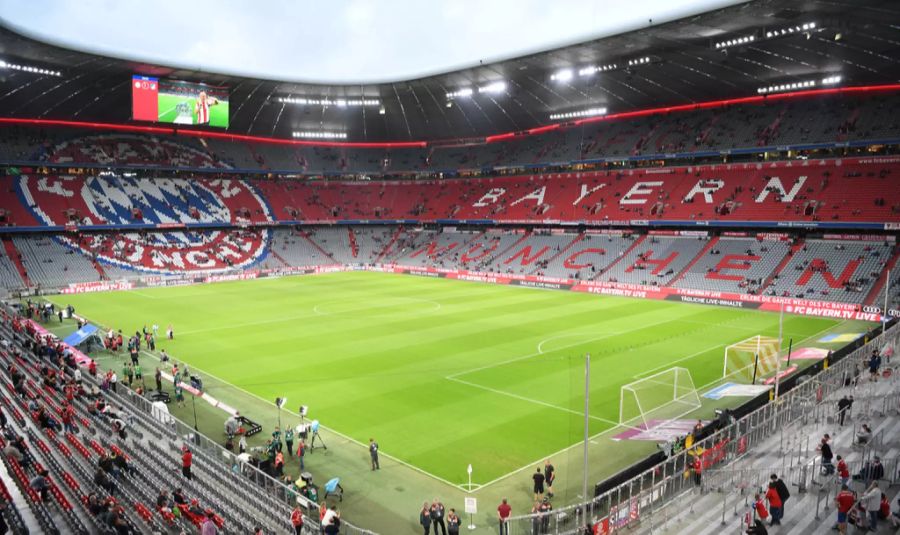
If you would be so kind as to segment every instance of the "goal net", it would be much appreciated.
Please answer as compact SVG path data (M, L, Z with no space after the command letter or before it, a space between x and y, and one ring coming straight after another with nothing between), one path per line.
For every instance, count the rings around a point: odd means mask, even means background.
M651 429L672 420L680 419L702 406L690 373L686 368L674 367L622 386L620 392L620 404L619 425L644 429Z
M777 370L779 354L778 339L761 335L757 335L740 342L727 346L725 350L723 373L723 377L733 381L749 383L754 379L754 368L756 371L756 379L762 378L772 374Z

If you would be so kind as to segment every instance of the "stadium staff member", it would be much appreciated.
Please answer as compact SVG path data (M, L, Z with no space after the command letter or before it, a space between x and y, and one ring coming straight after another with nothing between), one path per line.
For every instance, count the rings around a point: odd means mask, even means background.
M537 467L536 472L532 475L534 486L534 500L537 501L541 500L543 498L544 490L545 477L542 472L540 467Z
M499 535L509 535L508 521L511 515L511 508L508 503L507 498L503 498L501 503L497 508L499 524Z
M547 487L547 494L549 498L553 498L553 484L555 480L555 467L551 464L549 459L546 458L544 468L545 483Z
M379 448L378 443L374 441L374 438L370 438L369 447L369 451L371 459L372 471L380 469L378 454L378 450Z

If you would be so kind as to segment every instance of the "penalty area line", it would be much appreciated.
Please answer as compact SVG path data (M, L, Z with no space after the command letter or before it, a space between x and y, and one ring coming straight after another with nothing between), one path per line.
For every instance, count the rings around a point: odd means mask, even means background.
M542 344L552 339L552 337L539 342L538 351L533 353L509 359L499 362L481 366L458 372L445 377L447 379L454 379L458 377L485 370L494 368L532 358L545 354L542 350ZM553 349L552 351L558 351L582 345L586 343L643 330L654 326L677 321L684 321L679 319L666 318L666 319L656 322L642 324L635 328L622 331L614 332L591 339L584 340L571 344L562 345Z
M452 377L445 377L445 379L475 388L481 389L486 391L505 396L557 410L584 417L584 412L578 411L550 403L501 390L470 382ZM617 426L618 423L598 416L588 415L590 419Z

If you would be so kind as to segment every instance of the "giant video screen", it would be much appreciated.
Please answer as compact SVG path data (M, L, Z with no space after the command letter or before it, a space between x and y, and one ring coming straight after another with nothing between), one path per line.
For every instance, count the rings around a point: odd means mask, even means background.
M134 75L132 82L132 118L137 120L176 124L229 128L229 115L228 88L196 83Z

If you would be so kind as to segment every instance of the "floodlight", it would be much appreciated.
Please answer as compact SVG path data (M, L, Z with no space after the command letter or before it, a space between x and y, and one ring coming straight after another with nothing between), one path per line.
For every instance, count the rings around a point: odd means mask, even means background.
M564 69L554 73L551 77L551 79L557 81L567 81L573 79L573 71L570 69Z

